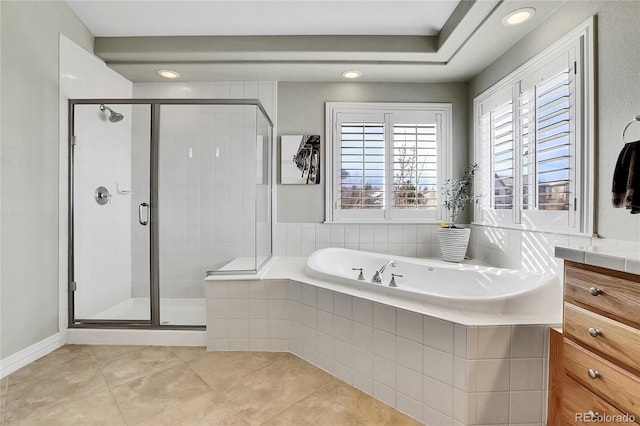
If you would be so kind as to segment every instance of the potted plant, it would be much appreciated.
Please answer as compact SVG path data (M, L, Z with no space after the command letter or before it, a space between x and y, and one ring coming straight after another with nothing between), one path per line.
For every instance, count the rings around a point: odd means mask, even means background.
M459 262L463 260L467 250L471 229L454 226L458 216L466 207L474 197L471 193L471 182L479 166L475 162L467 168L460 179L449 179L443 184L441 192L445 209L447 214L445 219L438 230L438 234L441 250L441 255L443 260L453 262Z

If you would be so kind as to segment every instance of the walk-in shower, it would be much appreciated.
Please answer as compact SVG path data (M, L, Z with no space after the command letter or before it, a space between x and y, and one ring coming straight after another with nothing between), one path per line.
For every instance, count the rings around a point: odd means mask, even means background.
M69 101L69 209L69 325L74 327L197 328L205 325L204 279L207 274L255 274L272 255L271 218L272 123L258 100L164 99L83 99Z

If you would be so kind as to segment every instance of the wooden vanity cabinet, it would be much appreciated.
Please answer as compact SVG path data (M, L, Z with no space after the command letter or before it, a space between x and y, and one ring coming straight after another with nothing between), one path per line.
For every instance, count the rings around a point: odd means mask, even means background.
M569 261L565 261L564 274L564 306L562 331L553 329L551 333L550 346L548 425L571 425L589 423L606 424L640 424L640 276L632 274Z

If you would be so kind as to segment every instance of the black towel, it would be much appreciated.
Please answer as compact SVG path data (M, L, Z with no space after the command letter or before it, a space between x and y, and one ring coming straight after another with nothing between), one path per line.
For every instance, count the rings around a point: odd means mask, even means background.
M623 148L618 157L613 176L612 193L612 203L614 207L625 207L631 210L631 214L640 214L640 140L634 142L626 143Z

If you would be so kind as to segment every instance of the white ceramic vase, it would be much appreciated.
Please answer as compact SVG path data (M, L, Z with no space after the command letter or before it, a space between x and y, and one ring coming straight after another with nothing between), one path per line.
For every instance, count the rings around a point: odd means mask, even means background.
M470 237L471 229L469 228L438 228L438 236L440 244L442 260L453 262L459 262L463 261L466 253Z

